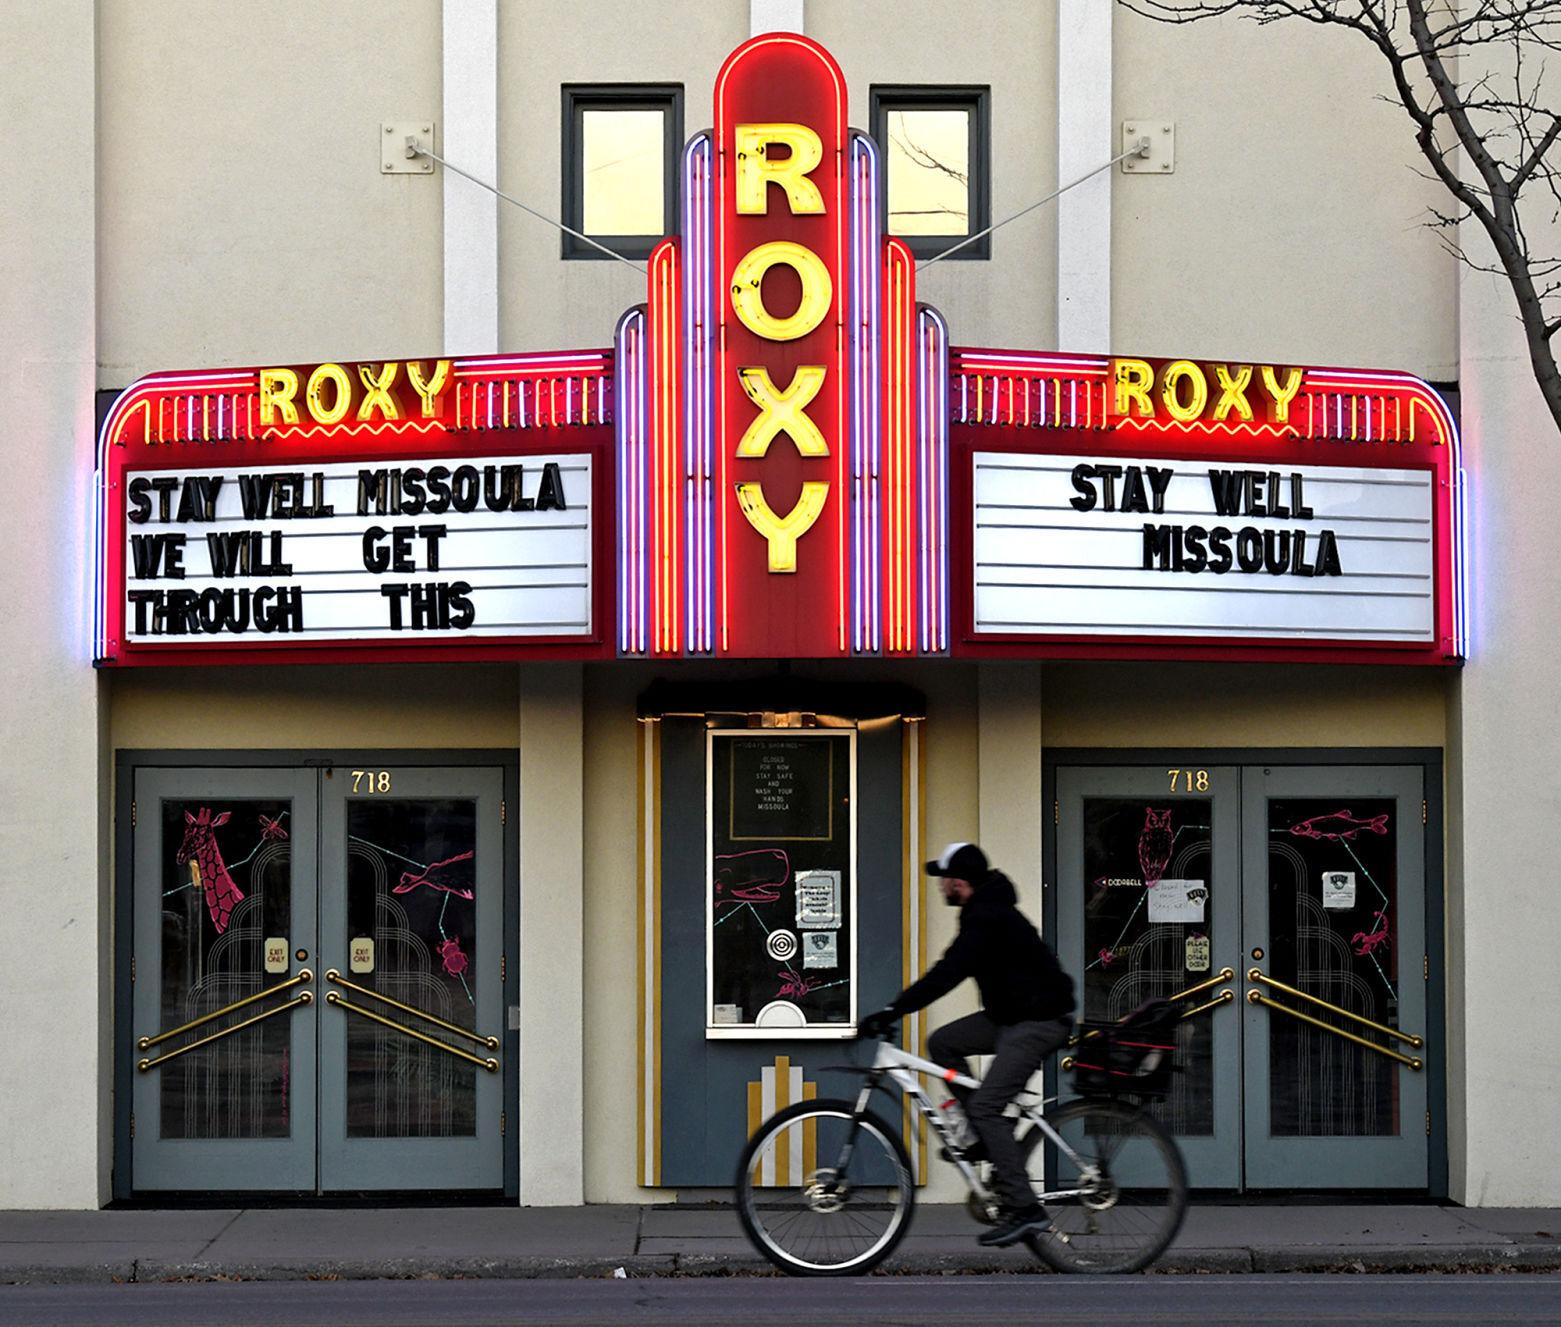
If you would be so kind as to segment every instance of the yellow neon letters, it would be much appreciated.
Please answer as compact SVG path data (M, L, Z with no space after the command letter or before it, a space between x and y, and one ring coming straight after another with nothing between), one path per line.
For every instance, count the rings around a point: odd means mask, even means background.
M735 453L738 457L764 457L773 439L782 432L790 436L802 456L829 456L829 448L821 432L804 410L824 385L826 371L823 366L801 366L796 369L790 384L783 393L777 390L765 367L744 367L738 373L746 394L761 411L747 429Z
M1189 422L1200 417L1207 402L1208 389L1205 377L1195 364L1185 360L1179 360L1167 365L1162 372L1162 384L1161 397L1169 414L1180 422ZM1192 385L1192 394L1184 403L1178 389L1180 383L1185 381Z
M767 211L767 185L774 182L785 191L790 211L794 214L821 214L826 210L817 185L805 177L822 162L823 151L820 137L807 126L792 123L738 125L735 130L736 170L736 210L741 215L764 215ZM778 146L789 148L789 155L778 159L771 156L771 150Z
M829 313L833 292L829 269L813 250L794 241L776 240L754 246L733 269L730 299L739 321L756 337L779 342L799 340L818 328ZM808 126L794 123L756 123L735 126L735 211L741 215L764 215L768 212L771 184L779 185L792 215L823 215L827 209L818 186L807 177L823 160L822 138ZM806 411L825 385L826 368L818 365L797 366L785 391L779 390L765 366L741 367L739 383L759 412L746 428L734 454L739 459L765 458L772 441L784 431L803 458L828 457L828 441ZM830 485L822 481L804 481L797 502L785 517L778 516L765 499L762 482L744 481L735 485L739 506L748 521L766 540L770 573L795 573L797 565L797 540L814 524L826 505ZM775 265L791 266L801 283L801 298L791 315L777 318L766 306L761 284Z
M1138 414L1143 417L1154 417L1155 411L1149 392L1154 380L1154 369L1146 361L1135 359L1118 359L1116 363L1116 413L1123 415L1128 414L1130 406L1136 405Z
M737 496L740 507L751 524L768 541L768 570L772 573L795 573L797 540L811 527L821 513L827 500L829 486L826 482L804 481L797 502L785 518L778 517L766 502L760 482L742 482L737 485Z
M357 421L368 421L377 409L385 420L395 420L400 418L399 408L390 393L390 388L396 378L399 366L397 362L392 361L384 364L378 378L373 374L369 366L360 364L359 375L366 392L356 414Z
M1303 371L1297 367L1291 369L1283 386L1278 383L1273 368L1266 365L1261 370L1262 380L1265 388L1273 399L1274 405L1274 417L1277 422L1287 422L1290 402L1298 392L1303 378Z
M344 370L337 364L329 363L317 366L310 375L306 391L306 399L311 417L320 424L329 425L339 422L348 412L351 407L352 388L350 380ZM334 394L333 403L328 409L325 404L324 392L326 383L331 383Z
M1253 413L1246 399L1245 391L1251 380L1253 370L1249 364L1240 366L1235 376L1231 376L1227 366L1216 364L1214 368L1216 380L1221 390L1221 395L1215 406L1212 417L1215 421L1224 419L1234 408L1240 420L1250 422L1253 418Z
M261 370L259 374L259 395L260 421L262 425L272 425L278 412L285 424L298 424L299 415L294 402L299 386L298 376L293 370L283 368Z
M436 398L448 387L451 363L447 358L436 361L431 375L425 379L420 364L416 361L407 362L408 380L421 401L423 418L432 418L437 416Z
M1288 422L1290 406L1305 380L1304 370L1295 367L1284 371L1284 383L1279 382L1279 370L1270 365L1203 363L1182 359L1155 365L1144 359L1114 358L1111 370L1114 392L1114 412L1117 416L1155 419L1165 414L1178 423L1188 424L1201 419L1251 424L1258 420L1255 377L1268 401L1267 419L1280 424ZM1210 388L1219 389L1216 398Z
M790 241L771 241L754 247L738 263L733 274L731 296L733 307L742 323L757 336L776 341L790 341L806 336L819 326L828 312L832 293L832 283L827 267L817 255L803 245ZM802 294L797 309L789 317L779 318L771 314L765 305L761 287L765 274L776 264L790 265L801 280Z

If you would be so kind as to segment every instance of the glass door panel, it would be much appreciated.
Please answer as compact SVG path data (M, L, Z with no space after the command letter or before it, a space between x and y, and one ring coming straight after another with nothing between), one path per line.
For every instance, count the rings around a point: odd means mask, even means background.
M495 769L337 769L324 781L322 859L326 882L321 918L324 1001L321 1082L321 1186L328 1189L499 1188L503 1184L499 1124L502 1076L503 985L500 970L502 911L501 773Z
M1229 768L1178 771L1179 792L1170 791L1170 771L1156 768L1059 770L1058 951L1063 964L1079 982L1082 1018L1116 1020L1144 1002L1213 982L1202 997L1188 1002L1189 1015L1178 1028L1182 1072L1156 1113L1179 1137L1195 1187L1236 1187L1239 1183L1239 1055L1234 1020L1224 1006L1233 1002L1239 931L1238 774Z
M314 1039L313 1002L315 791L314 771L160 770L137 771L134 798L136 802L132 1091L134 1170L138 1189L211 1187L216 1175L222 1188L310 1189L314 1186Z
M1245 789L1246 929L1250 956L1245 975L1245 1028L1250 1047L1246 1093L1248 1176L1254 1186L1423 1187L1426 1182L1426 1133L1422 779L1419 769L1313 767L1249 770Z

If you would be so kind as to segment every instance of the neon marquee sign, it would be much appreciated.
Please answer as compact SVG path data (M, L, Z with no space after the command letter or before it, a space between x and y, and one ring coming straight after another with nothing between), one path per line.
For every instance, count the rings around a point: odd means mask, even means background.
M1463 472L1456 424L1438 393L1410 374L1225 360L1136 358L951 348L945 320L916 299L915 262L904 243L884 233L883 163L876 142L849 126L845 78L827 51L801 35L771 32L734 50L715 79L712 130L693 135L682 152L680 229L651 252L646 300L619 319L611 350L166 373L139 380L116 400L102 426L96 495L97 659L106 664L268 660L522 658L1171 657L1446 662L1467 653ZM269 475L347 520L335 534L353 556L313 568L295 559L303 527L258 523L231 507L232 539L136 519L149 492L243 494ZM1350 521L1397 519L1397 510L1353 515L1340 485L1380 482L1414 495L1413 564L1397 568L1350 546ZM1276 608L1272 631L1243 634L1235 590L1262 607L1347 586L1360 593L1294 625ZM487 480L513 499L485 513L504 529L457 531L474 512L418 514L455 476L480 504ZM1209 488L1215 474L1244 474L1277 495L1234 505ZM399 619L313 607L307 588L331 585ZM568 556L518 552L544 520L574 529ZM228 568L228 548L248 551L220 584L163 584L167 568ZM1360 580L1359 568L1413 585L1414 618L1398 628L1371 606L1406 601L1407 589ZM399 487L384 511L351 511L364 472ZM1175 605L1198 602L1211 616L1180 630ZM1211 511L1173 512L1172 485ZM467 562L510 589L504 607ZM1028 507L1011 489L1021 481L1038 495ZM1064 613L1046 596L1077 592ZM281 586L282 566L306 578ZM1110 569L1098 551L1116 538Z

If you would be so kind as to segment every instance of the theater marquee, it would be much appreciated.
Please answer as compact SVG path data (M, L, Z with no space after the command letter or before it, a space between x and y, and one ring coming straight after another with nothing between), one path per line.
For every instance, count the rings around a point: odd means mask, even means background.
M845 77L825 50L803 36L776 32L739 46L716 77L712 130L691 137L681 159L681 230L651 253L646 301L620 318L611 350L166 373L140 380L118 398L101 428L97 493L97 659L102 664L446 658L1118 657L1450 662L1466 655L1462 471L1456 425L1440 395L1413 374L1224 360L1133 358L951 348L945 320L915 297L915 261L902 242L884 235L881 152L870 136L849 128Z

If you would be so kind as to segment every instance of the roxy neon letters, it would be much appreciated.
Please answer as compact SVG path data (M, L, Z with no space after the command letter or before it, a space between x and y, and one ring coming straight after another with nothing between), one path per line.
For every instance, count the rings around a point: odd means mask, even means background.
M827 265L812 249L792 240L772 240L753 246L737 263L732 275L731 304L740 322L757 337L778 342L799 340L817 329L828 315L834 288ZM746 215L767 215L772 185L779 187L789 211L798 215L824 215L827 209L821 192L809 176L822 162L823 148L818 134L803 124L780 123L736 125L736 211ZM806 411L826 382L827 368L820 365L797 366L786 388L779 388L764 365L740 367L740 385L759 412L746 428L734 455L741 458L763 459L775 437L785 432L804 459L830 456L829 441ZM735 485L738 504L748 522L766 539L770 573L794 573L797 566L797 543L823 512L831 489L828 480L805 480L793 506L784 516L772 510L761 480L745 480ZM766 304L762 281L771 267L788 266L800 281L801 295L794 312L778 317ZM787 148L789 155L776 159L769 152L775 146Z

